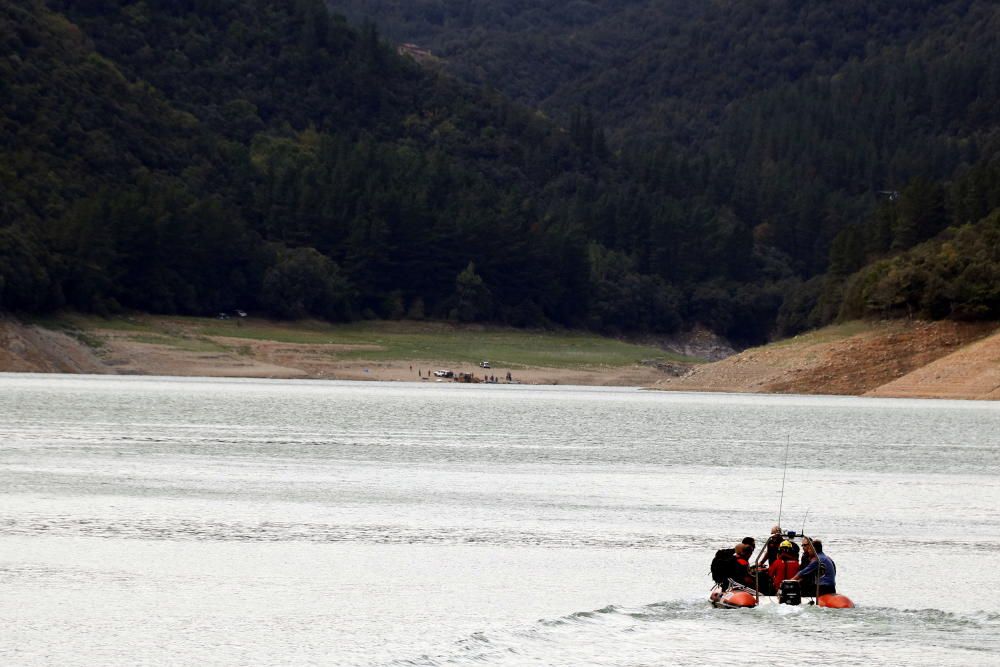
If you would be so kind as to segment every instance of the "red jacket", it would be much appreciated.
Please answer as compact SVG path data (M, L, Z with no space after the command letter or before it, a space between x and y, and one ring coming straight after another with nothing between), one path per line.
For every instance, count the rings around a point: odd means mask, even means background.
M797 561L793 560L782 560L780 557L772 562L768 570L769 575L774 584L775 590L780 589L781 584L784 580L793 578L798 573L799 565Z

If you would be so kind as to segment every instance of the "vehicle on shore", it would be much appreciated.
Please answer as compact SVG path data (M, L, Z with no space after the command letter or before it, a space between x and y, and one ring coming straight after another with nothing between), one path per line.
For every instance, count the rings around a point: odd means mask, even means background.
M713 607L731 609L753 608L766 604L800 605L803 598L813 598L808 604L829 608L854 608L854 603L848 596L837 593L819 594L818 586L803 586L799 580L790 579L782 582L780 586L773 594L764 593L760 591L770 591L767 571L762 564L767 551L765 539L751 570L756 582L753 587L744 585L730 579L726 588L717 583L710 592L709 599ZM782 535L786 540L793 541L800 536L804 544L812 544L812 539L804 535L799 536L794 532L789 532Z

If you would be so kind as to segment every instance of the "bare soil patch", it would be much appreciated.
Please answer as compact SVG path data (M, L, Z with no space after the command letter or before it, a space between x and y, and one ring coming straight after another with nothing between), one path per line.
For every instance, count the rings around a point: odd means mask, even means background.
M67 333L30 325L25 325L10 318L0 317L0 371L15 372L84 373L104 373L109 372L93 349Z
M1000 332L961 348L954 352L913 371L895 380L869 391L867 395L894 397L969 399L983 399L1000 400Z
M996 330L996 323L921 322L900 320L867 324L854 323L829 328L763 347L750 349L722 361L696 367L684 377L663 379L654 386L665 390L852 395L870 394L885 396L919 395L912 387L920 379L918 375L906 391L890 384L917 370L988 336ZM927 384L920 387L919 394L925 397L952 397L954 392ZM991 393L970 389L962 398L995 398Z

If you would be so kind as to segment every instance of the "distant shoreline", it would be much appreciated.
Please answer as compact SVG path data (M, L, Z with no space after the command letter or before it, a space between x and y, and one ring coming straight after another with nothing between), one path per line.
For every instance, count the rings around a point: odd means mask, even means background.
M477 382L493 375L503 385L509 371L514 382L527 385L630 386L660 390L731 393L797 394L1000 400L1000 334L995 323L917 322L901 320L839 325L739 353L709 364L671 352L576 332L533 332L420 322L378 323L340 328L320 323L280 323L252 320L242 323L219 323L209 319L142 316L115 321L75 316L34 325L0 317L0 372L77 373L190 377L308 379L436 383L435 369L471 374ZM488 370L471 360L488 356L495 358ZM404 357L410 350L424 353Z

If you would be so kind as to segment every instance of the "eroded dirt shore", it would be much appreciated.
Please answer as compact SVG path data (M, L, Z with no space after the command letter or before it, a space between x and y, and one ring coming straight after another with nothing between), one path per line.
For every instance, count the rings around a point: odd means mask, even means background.
M546 368L511 368L514 380L527 384L569 384L603 386L645 386L659 390L767 393L863 395L897 397L976 399L1000 399L1000 330L995 323L889 321L878 323L852 323L831 327L763 347L754 348L713 363L692 366L677 377L678 369L641 365L580 369ZM228 377L299 378L435 382L426 376L436 367L483 375L483 370L444 359L418 359L398 361L337 360L335 344L302 344L262 340L211 340L187 347L140 340L115 330L57 331L0 317L0 372L88 373ZM507 369L496 368L490 372L504 379ZM363 344L350 349L363 353Z
M759 348L750 349L721 361L696 367L683 377L662 379L654 388L678 391L712 391L762 393L784 393L963 399L1000 399L1000 331L995 323L928 322L896 320L877 323L853 323L831 327Z

